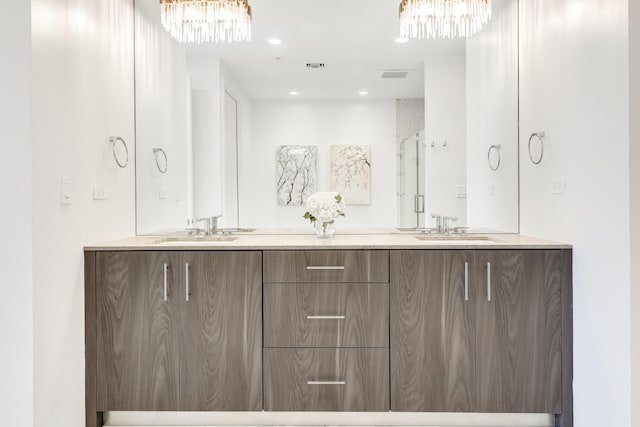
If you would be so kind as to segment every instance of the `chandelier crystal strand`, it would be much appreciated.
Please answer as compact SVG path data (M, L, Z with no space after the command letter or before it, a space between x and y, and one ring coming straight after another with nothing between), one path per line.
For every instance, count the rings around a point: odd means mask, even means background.
M443 38L470 37L481 29L491 18L491 0L402 0L399 7L400 25L400 36L408 38Z
M187 43L220 42L228 42L251 41L251 8L246 0L160 0L161 8L161 21L165 29L178 41Z

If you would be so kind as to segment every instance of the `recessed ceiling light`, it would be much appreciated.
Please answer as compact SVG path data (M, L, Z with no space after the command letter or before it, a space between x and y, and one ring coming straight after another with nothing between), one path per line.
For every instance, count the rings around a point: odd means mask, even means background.
M269 39L268 42L271 45L278 45L282 44L282 42L281 40L276 38L271 38L273 39Z
M409 38L403 37L399 37L395 39L395 42L399 44L407 43L409 40Z
M369 92L367 91L360 91L359 94L360 95L364 96L369 94Z
M300 95L299 94L299 92L295 91L291 91L290 90L289 95L296 96Z

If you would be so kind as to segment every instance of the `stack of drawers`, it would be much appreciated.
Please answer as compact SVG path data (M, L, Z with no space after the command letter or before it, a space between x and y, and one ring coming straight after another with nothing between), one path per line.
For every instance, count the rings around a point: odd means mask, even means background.
M268 411L389 411L389 251L355 251L266 251L263 258L264 266L264 349L263 354L264 376L264 408Z

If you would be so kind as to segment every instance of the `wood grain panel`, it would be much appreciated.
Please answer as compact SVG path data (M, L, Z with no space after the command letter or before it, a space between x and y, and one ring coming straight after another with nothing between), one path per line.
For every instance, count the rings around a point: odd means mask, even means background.
M572 250L561 250L562 292L561 291L562 304L562 409L560 414L556 418L556 425L559 427L573 427L574 423L573 418L573 306L572 275Z
M84 259L85 293L84 291L85 301L85 427L102 427L103 423L102 412L97 411L96 385L97 377L96 357L97 359L96 329L96 252L85 252Z
M170 266L169 285L171 292L175 291L176 268L179 263L179 254L167 252L102 252L97 254L97 333L98 411L115 410L126 411L141 410L178 410L179 350L176 345L175 308L171 298L165 302L163 298L163 263Z
M469 301L465 301L464 287L464 263L468 263L470 276L472 274L474 254L469 251L391 251L391 258L391 410L396 411L423 412L453 412L472 411L474 407L474 371L475 343L473 291L472 280L470 277Z
M365 250L347 251L315 250L317 251L264 251L264 283L300 283L304 282L345 283L368 282L389 283L388 251L369 251ZM308 267L344 267L344 269L327 270L319 269L308 269Z
M558 413L561 409L561 382L562 372L561 331L562 323L561 286L564 278L561 251L525 250L508 251L476 251L477 277L483 277L481 291L477 300L477 385L476 390L477 410L481 412ZM491 263L491 302L487 297L487 263Z
M264 284L264 331L265 347L389 347L389 325L388 321L389 293L388 284L321 284ZM344 319L308 319L307 316L344 316Z
M190 298L186 301L186 286L180 289L180 319L178 331L178 347L182 350L179 362L180 368L180 410L191 411L257 411L262 409L262 277L261 252L184 252L181 264L181 272L186 275L185 265L189 264L189 278Z
M264 349L264 385L265 411L385 411L389 410L388 365L388 349ZM343 380L345 385L309 385L306 381L336 381Z

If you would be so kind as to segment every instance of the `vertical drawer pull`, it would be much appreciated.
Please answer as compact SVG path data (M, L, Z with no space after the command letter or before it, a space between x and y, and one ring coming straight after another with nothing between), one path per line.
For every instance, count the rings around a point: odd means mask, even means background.
M341 380L335 381L317 381L309 380L308 382L307 380L307 385L346 385L346 381L339 381Z
M189 280L190 274L189 269L190 271L190 267L189 263L185 263L185 272L186 270L185 277L185 301L189 303L190 291L190 287Z
M347 317L343 315L309 315L305 317L310 320L343 320Z
M469 289L468 266L468 262L465 262L464 265L464 300L467 301L469 300Z
M307 266L306 269L309 270L345 270L345 266Z
M163 298L165 302L168 300L168 264L164 262L163 271Z
M491 302L491 263L489 262L488 261L486 265L487 273L487 301Z

